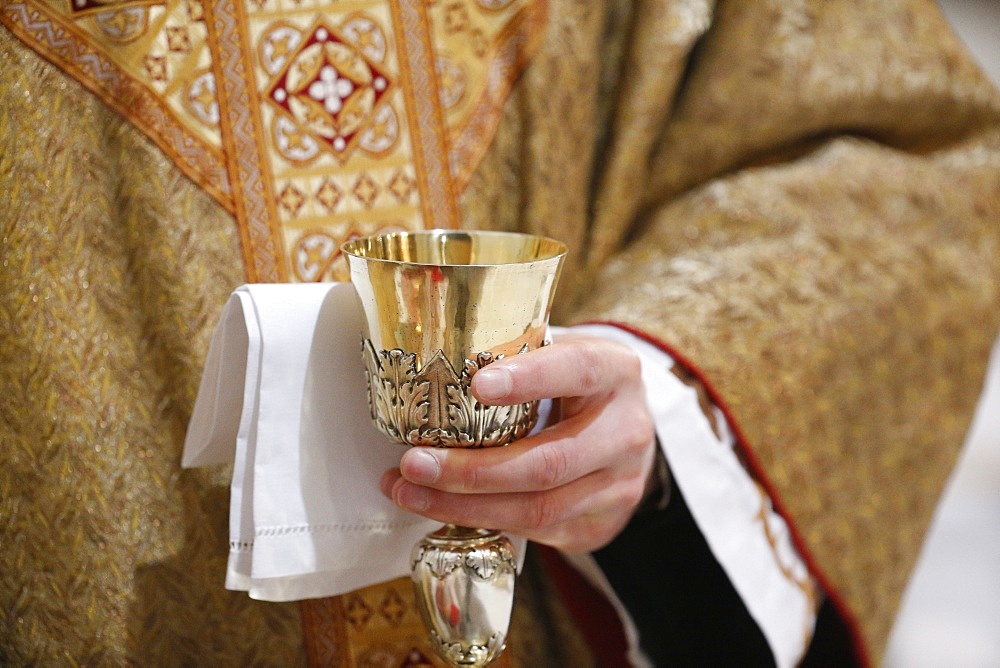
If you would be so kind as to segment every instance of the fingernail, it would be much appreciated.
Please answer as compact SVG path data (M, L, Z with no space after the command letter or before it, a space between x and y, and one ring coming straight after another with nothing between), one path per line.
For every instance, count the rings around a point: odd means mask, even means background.
M504 398L511 392L513 384L511 372L505 367L487 367L478 371L473 378L476 393L480 400L485 401L496 400Z
M421 447L416 447L405 453L401 461L401 468L406 478L412 482L420 484L426 484L435 482L441 473L441 468L437 458L429 451Z
M393 491L393 499L396 504L402 508L414 512L421 512L426 510L430 506L429 489L408 483L403 480L399 480L395 485Z

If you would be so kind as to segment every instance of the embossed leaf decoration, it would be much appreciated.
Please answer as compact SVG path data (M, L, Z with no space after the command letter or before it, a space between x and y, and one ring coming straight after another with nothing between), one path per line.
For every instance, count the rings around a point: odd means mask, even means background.
M424 562L435 577L442 579L448 576L457 568L462 564L462 554L457 552L452 552L441 550L433 550L423 555Z
M376 352L370 340L364 340L365 370L369 388L372 417L378 427L392 439L412 445L424 445L440 447L492 447L505 445L529 433L537 420L537 407L533 402L511 406L487 406L479 403L468 390L472 376L481 368L495 360L490 353L480 353L474 361L466 360L459 375L441 350L437 351L420 371L416 371L416 355L398 349Z
M487 581L491 579L498 568L500 564L500 560L499 555L494 554L492 550L484 549L486 550L473 550L467 553L465 558L466 566L474 571L477 577L482 580Z
M427 383L418 379L415 369L415 355L405 353L398 349L376 353L370 341L366 339L363 343L366 375L369 387L369 397L373 420L384 433L394 440L405 441L404 436L414 424L425 422Z
M383 379L383 370L378 357L369 341L365 340L362 343L364 367L365 374L369 392L369 401L370 415L377 427L393 440L400 440L400 435L385 417L391 414L391 399L388 394L388 390Z

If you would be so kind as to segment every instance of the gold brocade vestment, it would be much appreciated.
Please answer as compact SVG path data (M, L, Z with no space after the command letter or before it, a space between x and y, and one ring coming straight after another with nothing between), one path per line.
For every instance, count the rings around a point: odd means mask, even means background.
M227 472L179 470L180 449L212 327L228 293L243 281L309 281L341 278L340 241L381 229L437 226L526 230L560 238L572 248L561 287L561 319L618 321L661 340L704 380L733 423L749 467L792 527L800 551L870 657L878 658L931 513L971 418L1000 315L1000 97L970 61L932 2L607 2L475 0L373 2L2 0L0 6L0 148L2 457L0 492L4 573L0 588L0 659L14 663L287 664L305 660L299 607L256 602L223 589ZM315 661L419 660L400 622L408 604L392 585L306 610ZM515 621L509 661L531 664L552 640L539 626ZM573 635L558 613L547 622L565 638Z

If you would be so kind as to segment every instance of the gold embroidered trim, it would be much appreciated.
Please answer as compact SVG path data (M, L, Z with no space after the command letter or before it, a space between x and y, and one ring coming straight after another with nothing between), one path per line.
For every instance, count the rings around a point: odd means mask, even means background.
M231 212L234 208L231 189L221 150L180 120L171 105L145 85L104 48L94 44L93 38L72 21L68 21L48 4L40 2L5 2L0 9L0 21L15 35L45 58L58 65L112 108L128 118L148 136L191 178L197 182ZM86 19L100 23L103 15L91 13L82 15ZM126 10L108 10L105 23ZM156 59L150 55L150 67L155 67ZM145 9L141 7L142 18L145 22Z
M442 111L437 93L439 87L432 56L433 50L429 20L422 3L417 0L405 0L392 4L397 39L401 49L400 68L408 107L413 110L411 129L417 149L413 152L421 195L424 220L430 227L459 228L456 190L451 180L445 141L446 135Z

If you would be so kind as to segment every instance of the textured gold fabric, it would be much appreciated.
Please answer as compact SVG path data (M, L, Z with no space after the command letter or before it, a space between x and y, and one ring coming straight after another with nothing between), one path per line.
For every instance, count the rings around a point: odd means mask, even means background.
M228 541L228 483L225 471L180 471L181 445L212 329L230 289L244 280L237 230L230 216L130 125L71 80L0 30L0 203L2 234L0 326L0 518L2 522L0 644L4 661L16 665L293 664L303 655L297 606L258 603L221 587Z
M598 199L589 261L602 268L576 315L631 323L670 343L700 370L743 433L741 439L824 585L851 611L872 657L878 659L933 508L969 425L1000 316L1000 136L998 95L966 58L932 3L776 3L721 3L690 72L654 142L620 147L622 152L643 156L644 177L625 201ZM608 251L632 234L628 251L606 263ZM629 229L614 222L637 208L640 222Z
M793 527L813 571L858 625L870 655L877 660L932 509L969 424L1000 315L1000 96L969 61L931 0L704 2L684 0L590 3L550 0L538 51L510 94L492 142L461 192L459 218L468 227L523 229L560 237L573 249L560 288L560 320L611 319L642 328L676 349L700 372L737 425L748 459ZM16 663L287 665L305 661L296 606L256 603L224 589L227 472L179 471L180 445L212 327L228 292L246 278L247 238L217 192L195 186L191 169L171 164L168 152L0 28L0 224L2 228L0 318L0 514L4 576L0 581L0 658Z

